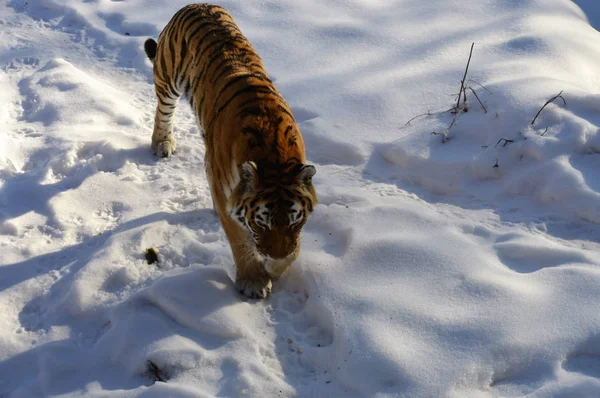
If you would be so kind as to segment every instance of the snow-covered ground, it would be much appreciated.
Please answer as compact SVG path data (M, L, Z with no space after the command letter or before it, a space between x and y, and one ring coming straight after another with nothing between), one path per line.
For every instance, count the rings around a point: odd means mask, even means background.
M0 369L0 397L162 397L245 396L268 397L600 397L600 113L600 4L595 0L333 0L222 0L263 58L272 77L292 107L306 141L308 158L319 168L315 180L320 203L304 231L302 255L291 271L276 283L269 301L245 300L235 292L230 251L212 206L204 172L202 136L187 105L180 106L176 120L177 156L156 160L149 149L155 103L150 65L142 51L143 40L156 35L186 0L0 0ZM453 106L473 41L474 49L467 77L488 113L468 90L468 111L455 117L446 110ZM146 264L143 251L152 245L160 250L160 267ZM562 97L545 107L532 126L531 121L546 101L563 90Z

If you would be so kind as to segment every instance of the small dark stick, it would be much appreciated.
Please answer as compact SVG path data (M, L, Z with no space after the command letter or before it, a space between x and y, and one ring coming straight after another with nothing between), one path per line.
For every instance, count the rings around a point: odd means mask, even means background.
M460 90L458 94L458 98L456 106L457 111L459 109L460 105L461 94L464 94L464 99L464 103L466 104L466 93L465 95L464 93L465 89L465 82L472 55L474 44L474 42L473 42L470 49L470 52L467 64L465 70L463 78L461 82Z
M504 142L503 147L507 147L505 146L509 143L513 143L515 141L510 139L501 138L497 143L495 146L496 148L503 140Z
M547 101L546 102L537 113L533 119L531 123L532 126L535 122L535 121L542 111L546 106L554 101L558 98L560 98L563 100L564 104L565 107L566 105L566 100L562 96L563 90L561 90L558 94Z
M472 79L470 79L469 78L468 83L472 83L471 82L476 84L482 88L486 91L491 95L493 95L493 93L483 85L480 83Z
M164 377L163 373L153 361L149 360L147 362L147 375L154 379L154 381L167 382L166 377Z
M487 113L487 109L486 108L483 104L476 92L474 91L472 87L468 86L468 87L475 96L478 101L482 107L484 111L484 113Z
M447 130L449 132L450 129L456 124L457 120L457 115L455 115L449 126Z
M455 108L452 108L442 111L433 112L429 111L425 113L420 114L415 116L405 123L405 127L406 126L410 125L411 122L418 118L426 116L432 116L436 114L443 114L448 112L452 112L454 109Z
M446 143L448 139L447 133L445 132L440 133L436 132L433 132L430 134L434 135L438 135L442 136L442 143Z
M405 126L411 125L410 124L411 122L416 119L420 117L426 116L430 116L433 114L429 111L426 113L420 114L416 116L415 116L406 122Z

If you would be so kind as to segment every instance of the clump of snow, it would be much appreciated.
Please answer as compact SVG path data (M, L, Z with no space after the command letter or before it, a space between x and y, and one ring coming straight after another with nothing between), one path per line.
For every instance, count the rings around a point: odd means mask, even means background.
M599 318L594 303L600 296L600 228L599 129L600 35L597 30L599 5L585 0L424 2L420 1L223 1L262 56L274 81L291 105L305 140L309 161L318 167L315 183L320 202L304 230L302 254L290 272L275 282L271 299L259 302L242 298L233 287L234 270L228 244L214 212L204 170L204 146L193 113L182 103L174 126L179 150L170 160L154 159L149 148L155 105L150 65L141 48L146 36L155 37L185 1L140 0L83 2L72 0L13 1L0 7L3 36L0 59L0 226L0 396L122 397L295 396L360 397L516 397L597 396L600 390ZM488 113L468 91L468 108L446 132L454 117L451 113L471 43L475 42L468 83L477 92ZM151 246L159 250L159 263L148 265L143 253ZM531 124L542 104L562 90L564 99L549 104Z

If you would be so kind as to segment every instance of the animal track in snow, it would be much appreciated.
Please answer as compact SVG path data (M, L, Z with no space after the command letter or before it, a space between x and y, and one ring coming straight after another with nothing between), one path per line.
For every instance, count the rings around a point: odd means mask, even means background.
M20 81L18 85L20 94L22 99L20 103L21 109L21 114L17 120L22 121L34 122L39 120L37 113L40 109L40 100L39 95L32 91L30 87L31 81L31 76ZM56 120L56 117L52 118Z
M574 372L582 374L588 376L600 379L600 355L584 354L579 354L572 356L568 357L562 364L563 369L569 372Z
M33 128L28 126L25 126L17 130L17 134L21 137L28 138L38 138L43 136L43 134L38 132Z
M535 272L547 267L553 267L572 264L600 265L600 261L591 254L585 251L564 246L544 238L536 236L530 236L519 234L506 234L498 238L493 246L499 258L506 266L515 271L521 273L530 273Z
M155 26L149 23L133 22L127 22L125 16L119 13L99 13L98 15L105 21L106 27L116 33L123 34L129 36L156 36L158 33Z
M300 124L300 128L307 150L307 154L310 159L326 165L333 164L351 166L355 166L364 162L364 157L359 148L350 143L333 140L326 135L327 131L331 129L331 126L327 125L319 118L310 118ZM309 118L312 114L305 114Z
M314 215L306 226L304 234L304 239L311 249L325 252L335 257L342 257L351 245L353 238L353 230L350 228L344 228L336 223L336 219L342 219L350 213L346 206L333 205L324 210L321 207L317 208Z
M597 152L593 154L586 154L584 155L580 154L572 156L569 159L570 164L573 169L580 173L585 183L589 189L593 191L596 195L600 193L600 181L596 177L597 170L600 168L600 157ZM600 140L597 140L600 144Z
M128 206L121 202L112 202L104 206L96 211L95 216L101 220L102 220L102 225L99 226L99 232L101 232L115 228L120 223L124 211L130 210L129 206Z
M550 379L554 376L554 362L549 360L528 358L522 358L520 355L513 358L498 359L491 376L489 387L497 392L494 396L498 395L506 397L520 397L532 393L540 388Z
M8 70L12 69L15 70L26 68L33 68L38 66L40 62L39 58L31 57L24 57L22 58L16 58L8 63L3 69Z
M38 277L39 289L34 297L23 306L18 316L21 329L27 332L34 332L40 335L47 333L49 329L48 318L54 316L53 307L56 301L57 293L53 291L53 287L64 277L70 273L70 266L69 261L59 256L54 257L55 269L51 269L46 271L42 265L36 270L39 275Z
M298 124L302 123L306 121L314 119L320 116L319 114L310 110L304 108L298 107L292 107L291 109L295 119Z
M316 380L323 372L329 369L319 369L320 364L316 354L318 350L324 350L333 343L333 324L327 324L325 320L329 318L324 308L320 308L315 298L311 301L306 284L299 273L292 269L274 284L274 289L266 308L267 315L276 333L274 350L283 370L287 378L294 379L293 385L304 385ZM263 358L263 362L268 363L270 358Z
M42 328L42 321L40 320L46 312L47 308L42 296L27 303L22 309L19 315L19 319L21 328L27 332L36 331Z
M576 347L566 358L561 364L563 369L568 372L579 373L588 376L600 379L600 335L593 335Z

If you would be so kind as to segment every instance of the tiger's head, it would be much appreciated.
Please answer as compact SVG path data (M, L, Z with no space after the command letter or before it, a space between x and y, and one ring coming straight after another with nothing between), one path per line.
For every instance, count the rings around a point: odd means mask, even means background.
M228 204L229 216L239 224L248 233L251 246L255 249L255 253L262 261L273 260L287 260L292 261L297 257L300 245L300 232L317 202L316 192L312 184L312 178L317 171L313 165L294 164L281 170L263 166L258 167L254 162L246 162L238 167L240 181L229 197Z

